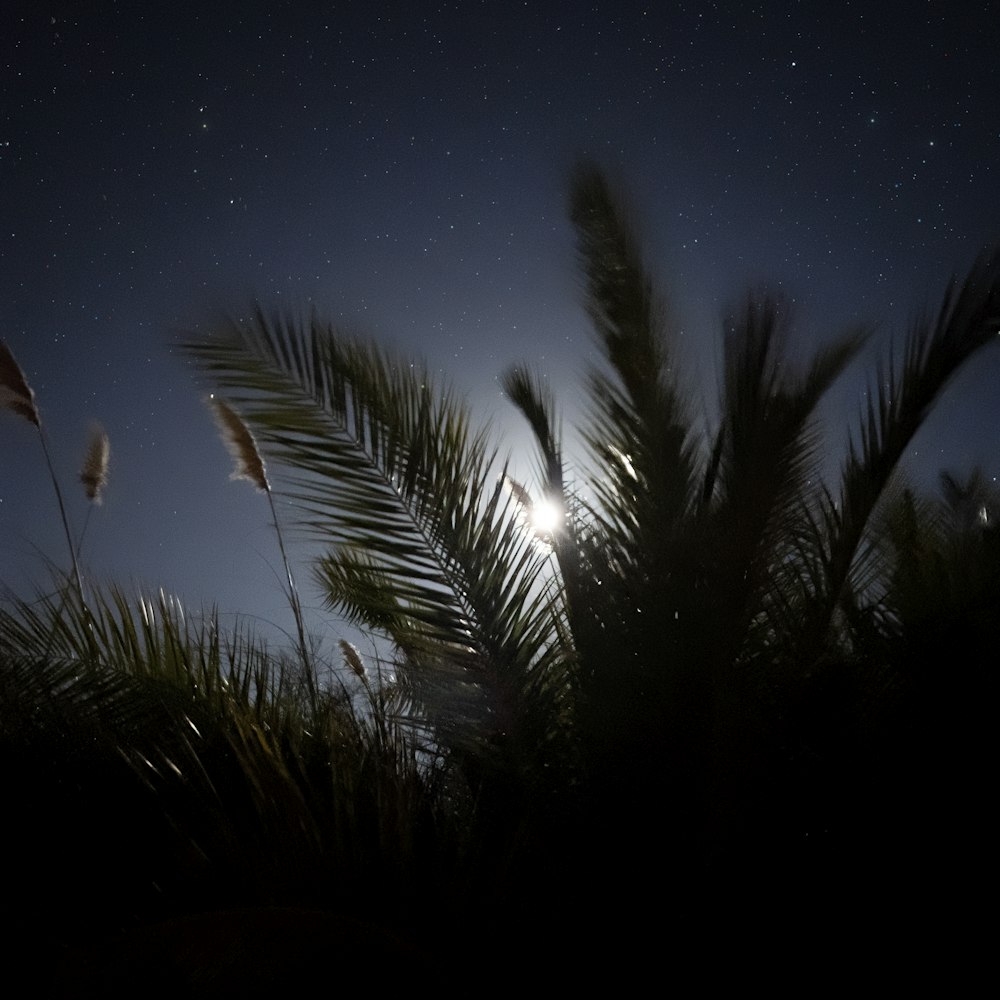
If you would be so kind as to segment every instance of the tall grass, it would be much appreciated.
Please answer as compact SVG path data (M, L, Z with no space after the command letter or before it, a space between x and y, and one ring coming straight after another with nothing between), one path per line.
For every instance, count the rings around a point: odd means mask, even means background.
M315 700L318 695L313 659L306 638L301 602L287 554L270 484L267 477L266 468L252 433L240 415L224 401L212 395L209 400L220 434L236 465L231 478L248 480L267 496L277 540L285 572L288 598L296 624L299 655L311 698Z
M193 614L165 591L132 591L90 583L86 601L78 556L84 535L74 540L44 436L42 441L72 559L69 575L53 568L51 585L27 595L8 591L0 605L0 760L15 777L6 788L6 813L17 818L4 842L21 860L0 905L5 926L17 923L23 956L35 955L40 941L70 962L122 926L138 927L176 915L236 906L331 907L377 938L393 926L404 928L402 907L447 895L457 876L445 845L458 842L458 825L438 788L442 779L422 734L406 725L406 695L378 665L370 674L357 650L344 645L340 660L325 664L326 684L320 685L318 659L307 643L301 607L262 459L240 415L216 398L211 405L238 466L233 477L246 476L269 497L299 639L295 653L272 648L244 623L223 627L215 609ZM33 393L6 345L0 357L3 407L42 429ZM102 429L94 427L79 477L90 504L98 504L108 486L109 441Z
M0 409L6 409L24 418L36 428L57 501L69 553L76 593L81 607L86 607L82 580L77 557L77 547L73 539L62 491L59 485L39 411L35 401L35 395L19 365L5 342L0 341Z

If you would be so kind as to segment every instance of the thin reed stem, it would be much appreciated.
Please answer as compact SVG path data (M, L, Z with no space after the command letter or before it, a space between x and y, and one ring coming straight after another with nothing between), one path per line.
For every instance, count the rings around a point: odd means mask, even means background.
M302 609L283 538L265 465L252 433L242 417L226 403L212 395L207 401L213 412L219 432L235 463L231 478L248 480L267 496L287 580L289 601L296 624L299 652L301 658L312 707L317 706L316 672L306 639Z
M287 580L289 602L296 622L299 650L306 676L306 680L312 707L315 708L317 704L317 694L315 670L306 640L303 615L300 598L295 584L278 519L272 491L269 487L266 492L272 514L273 522Z
M81 608L86 609L86 604L77 554L77 549L73 542L68 516L61 489L59 485L43 428L38 424L38 431L44 455L56 496L67 543L69 549L74 582L80 602Z

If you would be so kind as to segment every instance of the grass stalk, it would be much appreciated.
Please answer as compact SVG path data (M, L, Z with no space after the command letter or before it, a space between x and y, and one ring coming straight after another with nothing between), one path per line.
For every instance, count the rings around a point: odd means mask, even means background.
M55 493L70 555L74 583L81 607L86 607L76 547L73 542L68 516L62 492L55 471L43 426L35 400L35 395L24 374L6 343L0 341L0 406L23 417L36 428Z
M305 675L311 704L315 709L318 694L313 660L306 640L302 607L289 560L264 462L252 433L242 417L229 405L212 395L208 399L221 436L235 463L231 479L246 479L267 496L286 579L288 600L296 623L298 649Z

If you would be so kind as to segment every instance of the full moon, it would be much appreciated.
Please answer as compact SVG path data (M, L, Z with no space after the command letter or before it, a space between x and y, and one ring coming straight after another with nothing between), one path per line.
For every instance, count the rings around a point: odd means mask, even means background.
M556 502L545 499L540 499L532 504L530 516L531 525L538 534L545 535L551 534L557 530L561 524L563 515L561 505Z

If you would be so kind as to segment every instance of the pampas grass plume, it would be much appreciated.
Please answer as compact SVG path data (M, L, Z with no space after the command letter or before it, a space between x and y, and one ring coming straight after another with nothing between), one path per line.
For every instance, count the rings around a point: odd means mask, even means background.
M339 643L344 660L347 665L359 678L364 679L366 676L366 671L359 652L355 646L346 640L340 639Z
M23 372L5 342L0 341L0 408L9 410L23 417L40 429L40 418L34 399L34 393L28 384Z
M102 493L107 483L110 454L110 442L107 434L100 425L95 424L92 429L90 441L80 475L88 499L98 505L102 502Z
M264 464L251 431L239 414L220 399L210 395L208 402L212 409L222 438L235 462L235 467L230 479L245 479L251 481L259 490L270 494L270 486L267 478Z
M315 671L306 637L302 610L281 532L273 495L267 478L264 464L252 432L239 414L224 402L212 394L206 399L211 408L224 443L235 461L235 467L230 479L247 479L267 495L273 518L276 535L285 570L288 587L287 593L297 626L299 651L306 674L311 702L315 706L317 694Z
M58 504L59 511L71 557L74 581L81 608L88 614L76 552L62 494L55 471L35 400L33 391L27 382L25 375L5 342L0 341L0 409L6 409L23 417L36 427Z
M533 502L530 494L526 488L517 481L509 476L504 476L507 485L518 504L529 511L533 508Z

